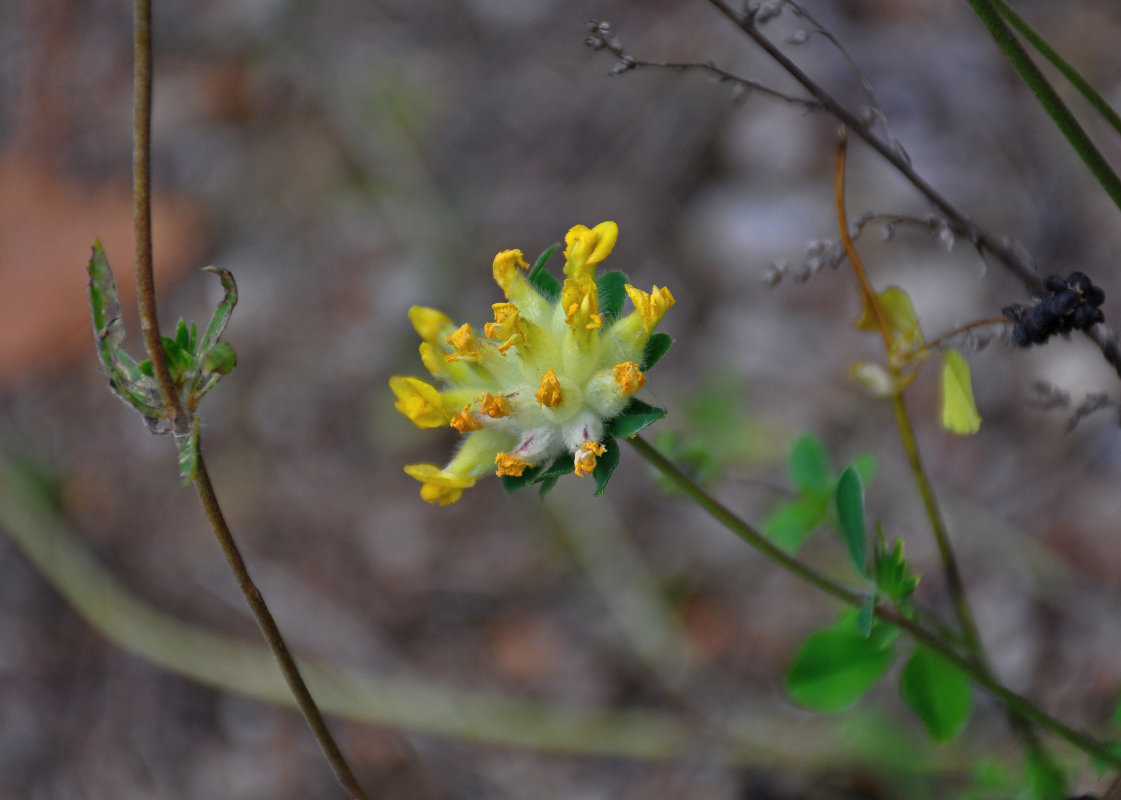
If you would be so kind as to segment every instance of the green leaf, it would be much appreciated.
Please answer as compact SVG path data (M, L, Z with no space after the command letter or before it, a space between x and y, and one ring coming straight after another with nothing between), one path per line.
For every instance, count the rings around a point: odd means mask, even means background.
M976 408L972 391L969 366L958 350L949 350L944 354L941 381L941 417L943 427L956 434L969 435L977 433L981 424L981 418Z
M674 340L669 334L658 332L651 335L644 349L643 359L639 369L644 372L649 370L661 359L674 343Z
M831 490L832 478L828 455L824 443L818 437L811 435L804 435L793 444L789 460L789 471L792 482L804 493L818 495L828 494Z
M1020 797L1024 800L1062 800L1068 796L1066 777L1062 771L1052 762L1047 758L1035 753L1029 752L1027 768L1027 787L1025 791Z
M179 350L186 351L193 354L193 338L192 333L187 324L183 319L179 319L176 329L175 344Z
M964 673L956 666L934 651L920 646L915 650L902 671L900 687L904 700L920 718L933 741L946 742L952 740L962 731L970 716L972 705L972 698L970 684Z
M784 551L795 555L804 542L827 522L829 502L827 496L805 496L797 500L781 504L763 521L763 533Z
M528 273L527 280L550 301L555 300L561 295L561 285L550 273L545 270L545 264L560 245L554 244L542 252Z
M787 688L794 701L812 710L828 713L840 711L850 706L881 679L891 666L894 656L891 646L895 637L880 629L887 627L874 621L870 637L862 635L855 623L855 614L845 615L837 626L811 634L802 645L787 676Z
M865 523L864 492L860 475L851 465L844 470L838 482L836 493L836 504L839 525L846 544L850 559L859 574L867 576L867 539Z
M666 410L661 408L652 406L636 398L632 398L622 412L610 420L607 427L608 435L625 438L636 434L666 415Z
M204 354L211 350L218 342L227 325L238 300L238 294L236 284L232 275L229 271L215 267L205 267L204 270L218 275L224 290L224 295L215 310L195 353Z
M121 400L143 415L154 431L166 432L168 426L157 386L150 373L150 364L148 374L121 346L125 337L121 316L118 291L108 259L99 240L95 240L87 267L88 277L88 297L99 360L108 375L110 388Z
M220 341L204 354L201 363L201 371L204 376L229 374L236 367L236 354L233 347L229 343Z
M878 470L878 461L876 457L872 455L865 455L855 458L851 465L859 475L864 485L867 486L872 482Z
M197 416L193 421L191 432L187 436L177 437L179 474L181 480L184 485L189 484L194 478L196 474L198 459L199 429L199 422Z
M610 324L618 317L622 309L626 295L624 286L628 283L627 275L617 271L612 271L599 276L596 280L598 296L599 311L603 317L604 325Z
M595 496L601 496L612 474L620 462L620 451L615 438L608 437L602 443L606 449L603 455L598 457L597 463L592 475L596 482Z
M866 638L870 636L875 618L875 612L877 596L874 594L869 596L863 605L859 609L856 620L856 628L859 633Z

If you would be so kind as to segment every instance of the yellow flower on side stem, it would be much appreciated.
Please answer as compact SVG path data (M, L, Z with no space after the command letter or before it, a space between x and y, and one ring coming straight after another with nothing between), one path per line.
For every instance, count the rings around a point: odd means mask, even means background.
M604 222L592 228L577 224L566 235L563 285L542 269L553 247L531 268L519 250L502 250L493 261L493 275L507 301L493 304L494 322L485 323L481 338L469 324L457 325L439 310L416 306L408 314L423 342L420 351L425 368L446 386L442 391L420 379L398 376L391 379L397 409L421 428L449 426L465 436L463 445L444 469L430 464L407 465L405 472L422 483L421 498L441 506L453 503L482 476L494 470L511 489L539 482L546 491L560 474L595 475L599 494L619 457L614 435L631 435L666 413L632 397L645 385L647 370L665 353L673 339L654 330L675 300L668 289L655 287L649 294L634 288L617 272L597 279L595 267L611 254L619 234L615 222ZM620 314L626 296L636 308L627 315Z

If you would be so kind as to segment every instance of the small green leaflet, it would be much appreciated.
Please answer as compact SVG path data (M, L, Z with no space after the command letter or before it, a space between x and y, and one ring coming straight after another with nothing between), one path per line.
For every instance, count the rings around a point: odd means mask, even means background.
M858 627L856 613L849 612L835 626L812 634L804 641L787 675L787 687L793 701L809 709L827 713L838 712L850 706L885 675L894 660L893 644L898 633L894 628L874 620L867 637Z
M915 651L903 669L900 680L900 687L904 700L921 719L930 737L936 742L947 742L956 737L966 725L972 709L971 687L964 673L956 666L934 651L920 646Z
M836 493L836 504L838 515L838 521L852 564L860 575L867 576L867 540L865 522L864 491L860 475L854 467L850 466L844 470L838 482Z

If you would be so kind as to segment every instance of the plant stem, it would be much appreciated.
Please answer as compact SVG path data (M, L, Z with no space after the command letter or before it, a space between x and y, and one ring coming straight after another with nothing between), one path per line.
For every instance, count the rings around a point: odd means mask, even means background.
M152 363L154 376L173 431L177 435L189 434L190 424L171 376L162 344L158 320L154 278L150 194L152 74L151 0L134 0L134 48L133 183L133 206L135 249L135 269L140 323L146 351Z
M1056 68L1117 133L1121 135L1121 117L1095 88L1025 20L1002 0L993 0L993 4L1002 17L1033 47Z
M718 522L779 566L829 595L850 606L861 607L867 602L867 596L836 582L778 548L760 532L713 497L640 436L628 439L633 448L678 489L688 496ZM1028 719L1082 751L1117 767L1121 767L1121 757L1093 738L1072 728L1049 714L1024 697L1005 687L971 657L963 656L940 637L893 608L877 604L873 610L877 617L909 633L916 641L937 652L960 669L977 685L1001 701L1009 711Z
M992 0L967 0L976 15L992 36L1004 55L1079 156L1117 207L1121 210L1121 180L1072 114L1001 17L1000 13Z
M157 314L153 264L150 191L152 75L152 10L150 0L134 0L134 114L133 137L133 197L136 250L136 277L139 313L145 346L173 434L177 437L191 434L193 422L185 410L169 370L161 339ZM199 445L193 482L210 524L265 639L271 649L309 727L341 785L352 800L366 800L366 796L331 734L299 671L298 667L258 588L252 580L219 505Z
M909 465L935 538L947 586L967 649L978 664L987 670L983 647L948 533L947 527L919 450L916 437L903 394L899 392L892 396L892 403L901 440L906 453Z
M298 706L330 766L349 797L355 800L365 800L366 795L332 735L300 672L299 668L286 643L261 593L249 574L248 569L221 510L203 459L200 445L194 483L208 520L265 640L275 657Z

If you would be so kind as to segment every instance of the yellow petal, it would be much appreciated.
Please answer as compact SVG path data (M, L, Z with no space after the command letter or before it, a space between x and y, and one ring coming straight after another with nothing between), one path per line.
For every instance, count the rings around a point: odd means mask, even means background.
M446 413L441 393L434 387L421 380L411 377L394 376L390 380L390 387L397 397L396 408L420 428L435 428L447 425L451 416Z
M454 324L450 317L442 312L432 308L417 306L412 306L408 312L408 316L417 332L425 342L434 343L438 341L441 330Z
M566 262L564 270L565 274L574 277L579 276L594 277L594 265L604 260L614 248L618 235L618 225L611 221L606 221L590 229L583 225L573 226L565 236L566 248L565 252Z
M500 252L495 257L493 263L493 275L496 282L508 295L511 286L518 276L518 270L528 270L530 265L525 261L522 251L515 249Z
M644 292L627 283L624 288L627 294L643 321L645 332L650 333L660 323L668 309L675 304L675 300L669 289L665 287L660 288L654 285L650 293Z
M944 355L942 374L941 413L943 427L952 432L963 435L971 435L978 432L981 422L981 418L976 408L972 391L969 367L961 353L956 350L949 350Z

